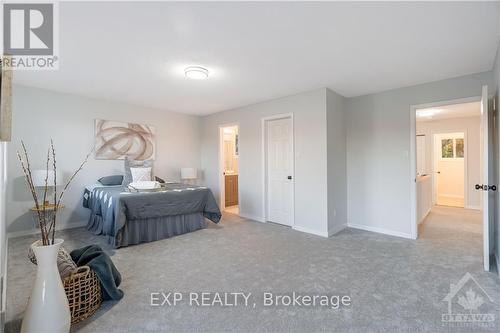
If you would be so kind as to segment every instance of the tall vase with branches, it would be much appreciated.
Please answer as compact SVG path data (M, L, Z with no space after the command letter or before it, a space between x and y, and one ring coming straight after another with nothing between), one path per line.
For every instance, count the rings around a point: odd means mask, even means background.
M47 153L46 164L46 174L43 195L43 201L40 202L33 180L31 165L27 149L23 141L21 141L22 152L17 151L17 155L28 186L33 198L37 215L37 220L41 233L41 240L43 245L49 245L54 244L57 215L61 201L66 191L76 176L83 168L92 152L92 151L86 156L84 160L68 180L65 184L58 196L57 187L57 172L56 154L53 142L53 140L51 140ZM54 173L53 182L54 180L53 206L53 214L51 214L50 219L45 213L47 205L48 188L53 184L48 184L49 174L49 167L51 163L52 165Z
M55 233L58 210L61 206L61 201L69 186L87 162L92 151L86 156L84 160L64 185L59 194L57 190L57 172L56 153L52 139L48 150L45 164L46 170L43 197L41 201L35 188L28 151L25 144L21 141L22 152L17 153L27 184L34 201L37 221L41 234L41 239L32 244L31 248L35 254L37 262L37 272L34 285L23 320L21 328L21 333L38 332L56 332L65 333L69 332L71 317L68 302L57 266L57 255L64 240L55 238ZM54 189L53 198L53 204L49 206L48 195L49 181L49 169L51 165L54 173L53 185ZM49 209L52 214L46 215Z

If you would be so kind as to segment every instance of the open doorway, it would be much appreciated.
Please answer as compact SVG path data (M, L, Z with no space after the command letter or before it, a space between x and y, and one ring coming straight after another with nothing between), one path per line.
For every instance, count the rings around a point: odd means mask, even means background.
M482 162L480 154L481 124L481 110L480 101L473 100L435 106L431 105L415 108L415 139L416 147L414 156L416 164L416 219L415 238L429 214L440 212L443 219L431 222L438 223L446 220L445 215L453 210L442 208L447 207L475 210L477 214L477 228L481 229L481 193L475 190L475 184L480 183ZM460 214L459 209L455 213Z
M469 202L467 197L469 177L466 166L471 165L473 169L470 176L479 182L481 162L478 155L478 160L468 161L467 150L466 132L452 132L450 133L433 133L434 145L433 149L434 161L433 172L434 176L433 189L433 201L434 205L467 208L475 207L480 201L480 195L471 187L471 193L475 198ZM451 118L445 121L435 120L434 123L438 127L444 123L453 126L473 126L474 144L471 148L479 155L479 118L480 114L475 115L475 111L479 110L479 106L474 103L469 103L471 115L461 118ZM417 117L417 129L424 127L421 123ZM458 124L460 121L465 122L469 122L469 124ZM449 106L448 110L453 111L453 106ZM417 161L421 158L417 152Z
M239 129L238 125L228 125L220 127L220 145L221 159L220 163L221 187L221 206L224 211L233 214L239 215L239 188L238 184L239 170Z
M478 248L483 248L484 268L487 272L490 268L492 226L494 211L493 191L496 189L492 175L492 163L495 154L493 134L494 110L489 110L487 88L483 86L482 96L457 100L420 105L411 107L411 134L410 143L411 195L412 199L411 214L412 219L411 224L413 239L422 238L439 241L443 244L449 244L454 239L466 239L477 244Z

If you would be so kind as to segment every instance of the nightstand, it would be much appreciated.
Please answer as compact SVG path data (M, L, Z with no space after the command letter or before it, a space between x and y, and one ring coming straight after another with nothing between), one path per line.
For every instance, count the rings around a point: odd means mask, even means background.
M39 206L38 210L35 206L30 209L33 215L33 221L36 229L40 227L38 221L38 213L42 211L45 216L47 222L48 221L47 225L49 225L51 220L52 220L54 212L56 205L52 204L47 204L43 205L39 205ZM62 204L59 205L59 210L60 210L66 207Z

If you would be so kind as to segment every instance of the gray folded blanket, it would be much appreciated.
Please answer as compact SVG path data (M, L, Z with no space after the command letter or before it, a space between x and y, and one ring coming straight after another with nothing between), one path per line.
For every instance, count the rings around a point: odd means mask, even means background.
M88 265L95 272L101 283L102 295L104 301L109 300L120 300L123 296L123 291L118 288L121 282L121 275L113 263L110 257L97 245L90 245L82 248L73 250L70 255L77 266L81 266Z

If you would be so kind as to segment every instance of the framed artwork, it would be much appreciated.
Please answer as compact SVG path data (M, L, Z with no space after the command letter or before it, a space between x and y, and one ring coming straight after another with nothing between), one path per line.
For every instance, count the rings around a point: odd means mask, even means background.
M95 119L95 159L115 160L124 159L127 157L134 160L149 160L155 158L155 131L154 127L149 125L123 122L107 120Z

